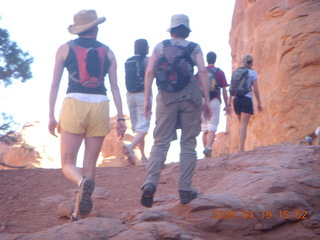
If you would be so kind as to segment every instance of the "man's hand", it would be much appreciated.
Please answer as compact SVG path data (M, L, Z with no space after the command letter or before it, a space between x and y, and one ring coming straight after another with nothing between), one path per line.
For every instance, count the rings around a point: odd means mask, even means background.
M144 114L146 119L150 119L151 115L152 104L149 97L148 99L145 98L144 110Z
M206 101L205 101L203 106L204 116L206 120L210 120L210 119L212 115L212 113L210 107L210 102Z
M231 115L231 106L230 105L226 105L224 109L225 113L226 111L225 115Z
M124 134L127 128L124 121L118 121L116 129L117 129L117 136L121 138L118 139L122 140L124 136Z

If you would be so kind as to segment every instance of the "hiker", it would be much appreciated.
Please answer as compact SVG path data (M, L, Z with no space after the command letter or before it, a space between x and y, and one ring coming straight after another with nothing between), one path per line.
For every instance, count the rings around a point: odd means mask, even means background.
M234 79L239 78L237 84L233 84L233 80L231 80L230 88L229 90L231 95L229 99L229 105L233 101L234 110L237 115L240 122L239 152L243 152L247 133L247 128L251 115L254 114L252 88L257 101L257 108L260 113L262 110L259 91L257 82L258 76L256 72L252 69L253 63L253 59L251 55L245 55L242 59L243 65L232 73L232 76ZM241 77L234 77L239 76Z
M221 100L220 89L222 89L223 97L225 105L224 110L226 114L230 114L230 105L228 105L228 94L226 89L228 86L225 76L224 72L219 68L215 67L216 58L216 54L213 52L209 52L206 57L207 62L208 64L207 69L208 71L209 87L210 107L212 115L209 121L202 117L202 123L201 127L203 132L202 139L203 144L204 148L203 153L206 157L211 157L212 145L214 142L219 121L220 117L220 110Z
M65 177L72 182L78 185L76 200L75 209L71 217L72 222L86 215L92 210L93 204L91 197L95 187L95 171L96 163L105 135L111 131L109 115L109 100L106 94L106 88L104 82L104 77L108 73L112 93L118 115L118 120L116 128L118 136L122 139L126 130L125 121L123 117L121 98L117 82L116 68L117 64L114 54L107 46L96 40L98 32L98 25L106 21L105 17L98 18L95 10L83 10L74 15L74 24L68 27L68 31L72 34L77 34L78 38L62 45L57 49L49 102L49 131L53 136L57 136L55 132L55 127L61 135L61 157L62 171ZM55 107L60 84L64 68L67 68L69 74L67 93L62 106L58 124L55 118ZM78 151L84 139L84 153L83 166L82 170L76 166Z
M135 165L136 161L133 149L138 145L141 155L141 165L147 165L148 161L144 151L145 143L145 137L148 132L150 124L150 119L145 118L144 113L144 81L145 71L148 61L149 57L147 57L149 52L149 48L147 40L143 39L139 39L135 41L134 48L134 56L129 58L125 63L126 78L127 100L132 125L132 129L135 134L131 144L124 145L124 152L127 157L130 164Z
M300 144L303 144L312 145L312 144L315 138L316 139L317 137L317 141L316 141L319 145L320 143L320 126L318 126L315 131L309 134L305 137L305 140L301 141L300 140Z
M207 71L204 64L203 55L200 46L197 44L186 40L190 33L189 20L188 16L181 14L172 16L169 30L172 39L164 40L156 45L150 59L146 70L145 83L145 116L149 119L151 111L152 103L150 99L153 80L155 76L157 85L159 90L156 100L156 125L154 131L154 143L150 155L146 178L142 188L141 204L146 207L152 207L154 193L155 193L161 170L164 165L171 141L177 139L176 131L177 127L181 129L180 175L178 181L178 185L180 200L181 204L187 204L197 196L197 191L191 187L193 172L197 162L196 145L196 138L199 134L201 129L202 95L200 88L193 74L193 68L195 64L198 69L201 82L204 87L204 109L206 117L210 119L209 97L209 93L207 85Z

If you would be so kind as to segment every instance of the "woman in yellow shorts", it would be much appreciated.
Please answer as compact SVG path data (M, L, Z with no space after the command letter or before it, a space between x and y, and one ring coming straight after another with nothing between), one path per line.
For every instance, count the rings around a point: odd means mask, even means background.
M117 128L118 136L122 138L126 130L122 109L122 102L117 82L116 67L116 60L114 54L107 46L96 40L98 32L98 25L105 21L104 17L98 18L95 10L83 10L74 15L74 24L69 26L68 30L72 34L77 34L78 38L62 45L57 50L52 84L50 94L49 130L52 135L56 136L55 129L61 134L61 156L62 170L65 177L78 185L75 209L71 217L72 220L77 220L83 216L89 214L93 207L93 203L91 198L95 185L95 169L96 163L105 135L110 132L109 113L109 100L106 94L106 88L104 82L105 75L108 74L112 93L118 114L118 121ZM67 94L62 106L58 124L54 116L56 101L64 68L67 68L69 75ZM78 151L84 139L85 150L82 170L76 167L77 157Z

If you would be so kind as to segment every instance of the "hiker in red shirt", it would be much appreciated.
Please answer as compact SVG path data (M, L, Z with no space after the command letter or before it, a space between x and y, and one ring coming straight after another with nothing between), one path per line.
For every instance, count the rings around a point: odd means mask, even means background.
M204 148L203 152L206 157L211 157L212 147L219 122L220 116L221 94L221 90L222 88L223 97L225 105L224 110L226 114L230 114L230 105L228 105L228 96L226 88L229 86L226 80L224 72L219 68L215 67L216 58L216 54L214 52L210 52L206 55L208 66L207 65L208 72L208 76L210 92L209 91L210 101L210 106L212 115L210 120L206 120L202 115L202 124L201 126L203 133L202 139Z

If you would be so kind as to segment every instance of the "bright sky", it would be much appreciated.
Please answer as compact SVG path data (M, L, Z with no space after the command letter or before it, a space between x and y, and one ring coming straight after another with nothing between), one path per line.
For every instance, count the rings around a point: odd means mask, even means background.
M126 100L124 78L124 63L127 58L133 55L133 46L135 39L144 38L148 40L151 52L156 43L171 37L167 31L172 15L182 13L188 15L190 20L190 26L192 31L188 40L199 43L205 56L208 51L215 51L217 55L216 66L224 70L228 83L231 75L231 52L229 44L229 34L235 0L220 1L216 0L164 0L160 1L148 0L119 0L115 1L83 0L50 0L46 1L40 0L11 0L1 2L0 15L0 27L8 30L10 34L10 40L15 41L23 51L27 51L35 58L32 67L33 78L25 83L15 83L5 89L0 85L0 112L6 112L13 115L16 121L23 123L27 121L48 121L48 99L56 50L62 44L76 37L68 33L67 28L73 21L73 15L83 9L95 9L99 17L104 16L108 19L99 26L98 40L109 46L115 53L118 64L118 82L121 90L124 112L128 114ZM58 118L61 102L65 94L67 79L66 73L62 80L59 98L56 108L56 118ZM225 130L225 122L223 117L217 132ZM111 117L116 114L113 102L111 102ZM113 99L110 93L109 98Z

